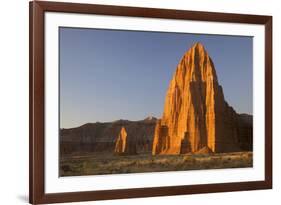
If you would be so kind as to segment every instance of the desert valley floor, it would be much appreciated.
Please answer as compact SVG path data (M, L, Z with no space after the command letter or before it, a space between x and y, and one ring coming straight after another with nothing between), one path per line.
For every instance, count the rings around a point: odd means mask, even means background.
M232 153L199 154L164 155L160 155L154 156L150 154L146 154L127 156L116 156L108 154L93 154L95 153L88 154L84 154L80 156L76 155L63 156L60 161L60 176L70 176L91 175L110 174L133 173L150 172L173 171L195 170L206 169L236 168L252 167L252 152L234 152Z

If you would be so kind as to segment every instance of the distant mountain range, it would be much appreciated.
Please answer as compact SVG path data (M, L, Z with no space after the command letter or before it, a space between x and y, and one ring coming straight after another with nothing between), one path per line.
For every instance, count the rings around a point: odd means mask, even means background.
M60 132L60 153L63 155L73 154L77 153L81 154L88 153L99 153L108 152L113 153L115 146L115 142L120 132L122 127L125 127L128 133L128 137L133 137L135 142L136 148L137 153L151 153L156 123L158 119L154 117L148 117L143 120L138 121L122 120L124 119L111 122L104 122L88 123L81 126L75 128L61 129ZM245 149L250 149L248 141L249 136L251 136L252 132L252 115L244 114L239 114L239 126L240 132L243 136L241 138L246 139L241 141L241 146Z
M151 152L155 126L157 118L149 116L149 117L139 121L119 120L111 122L104 122L88 123L76 128L62 129L60 131L60 152L63 154L70 154L76 152L113 152L114 148L114 144L119 133L122 127L126 128L126 130L129 136L134 138L136 149L138 153Z

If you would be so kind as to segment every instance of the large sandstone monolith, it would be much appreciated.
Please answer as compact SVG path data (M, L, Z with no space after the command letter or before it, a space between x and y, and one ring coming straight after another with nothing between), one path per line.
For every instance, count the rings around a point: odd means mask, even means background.
M177 67L166 94L163 116L157 123L155 128L155 132L152 150L152 154L177 154L189 152L196 152L202 149L210 149L211 152L230 152L239 150L237 135L238 129L237 118L238 114L227 103L224 98L222 87L219 85L214 65L211 59L202 44L197 43L185 53Z
M126 127L122 127L118 136L115 143L115 151L114 149L115 154L120 155L132 155L136 154L136 141L131 138L133 137L128 136L127 132L125 128Z

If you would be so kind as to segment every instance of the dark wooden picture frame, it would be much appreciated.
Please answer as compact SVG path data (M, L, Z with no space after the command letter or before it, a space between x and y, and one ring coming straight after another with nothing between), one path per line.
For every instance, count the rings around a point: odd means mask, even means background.
M99 200L128 198L161 196L202 193L221 192L247 190L268 189L272 188L272 17L270 16L231 14L191 11L159 9L111 6L84 4L32 1L29 6L30 30L29 38L30 54L29 53L30 70L29 79L30 84L29 127L30 134L29 145L29 158L30 162L29 169L29 197L30 203L36 204L45 203L70 202L78 201ZM44 48L44 14L49 11L54 12L81 13L86 14L95 14L134 17L145 17L165 19L177 19L216 22L238 23L257 24L265 26L265 71L265 139L265 181L238 182L232 183L174 186L144 188L126 189L94 191L46 194L44 187L45 183L44 178L44 105L45 96L44 85Z

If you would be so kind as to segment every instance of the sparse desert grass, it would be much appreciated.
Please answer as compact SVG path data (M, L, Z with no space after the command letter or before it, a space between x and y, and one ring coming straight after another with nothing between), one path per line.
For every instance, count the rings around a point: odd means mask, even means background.
M130 173L152 172L171 171L197 170L208 169L237 168L252 167L253 160L252 156L252 152L236 152L234 153L201 154L173 155L163 155L153 156L149 154L145 154L129 156L118 156L107 154L91 154L80 156L69 156L61 158L60 163L60 175L63 176L95 175L107 174Z

